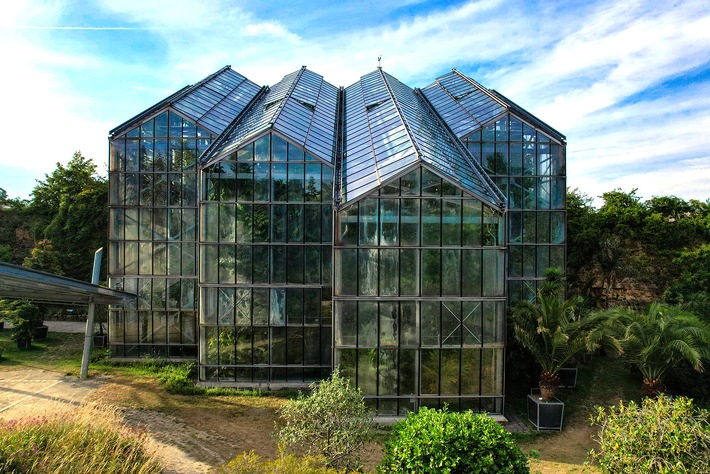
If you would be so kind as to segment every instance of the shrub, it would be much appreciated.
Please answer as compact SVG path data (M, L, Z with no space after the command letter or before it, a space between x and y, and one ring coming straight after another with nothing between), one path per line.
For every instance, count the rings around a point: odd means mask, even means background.
M217 474L280 474L284 473L293 474L337 474L344 473L346 470L339 470L327 467L325 458L308 456L304 457L300 457L293 455L285 454L274 460L260 460L262 459L252 451L243 454L235 458L225 465L217 469Z
M279 410L282 426L278 433L280 444L284 449L297 448L304 450L309 456L315 454L325 457L328 467L355 469L360 467L359 450L365 442L372 425L372 418L359 391L351 386L347 380L340 376L337 368L330 378L317 384L311 384L311 394L307 396L301 393L296 400L289 401Z
M626 405L622 402L607 409L598 406L596 415L592 417L592 424L599 425L600 429L596 439L599 444L599 451L591 450L589 455L598 462L604 472L621 473L653 472L660 473L688 473L705 472L710 461L710 421L708 412L696 409L690 399L683 397L672 399L664 395L654 398L645 398L640 407L632 401Z
M72 414L57 415L50 417L38 417L15 421L0 421L0 472L67 473L135 473L148 474L161 472L160 466L146 449L145 434L123 426L114 409L86 406Z
M497 423L483 414L449 412L447 408L439 410L422 407L417 414L410 413L407 418L394 425L392 433L384 448L384 457L378 469L379 473L471 473L486 472L509 473L529 473L526 458L514 442L511 435Z
M162 388L172 394L195 395L204 393L204 389L195 385L194 378L196 367L195 362L189 362L180 364L168 364L158 368L157 378Z

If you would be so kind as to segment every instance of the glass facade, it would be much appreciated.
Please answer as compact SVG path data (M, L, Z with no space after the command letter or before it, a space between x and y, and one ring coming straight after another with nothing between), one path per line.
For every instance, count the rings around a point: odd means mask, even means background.
M200 240L200 379L207 382L262 383L306 383L327 377L331 370L332 321L332 201L333 169L331 163L315 158L273 132L269 132L202 171L202 186Z
M439 406L446 403L455 408L498 412L502 411L505 308L505 244L503 215L426 168L420 166L385 185L373 194L344 207L337 214L337 236L335 244L334 317L335 363L361 390L382 415L401 415L420 406Z
M328 376L337 365L381 415L402 415L424 406L502 413L506 312L516 300L533 298L545 268L565 265L565 141L561 136L513 104L455 71L422 90L414 90L378 69L347 88L338 89L303 67L270 88L260 88L227 67L166 99L111 132L109 174L109 285L138 295L134 304L109 310L111 356L119 358L152 357L197 359L201 383L234 386L303 386Z
M111 354L115 357L155 356L160 357L195 357L197 353L197 265L197 158L210 144L214 137L211 133L171 110L166 110L146 120L110 142L110 177L109 270L110 285L138 295L137 302L122 309L111 308L109 314Z
M538 283L542 280L545 269L552 267L565 268L566 216L565 146L510 114L506 115L464 138L469 152L482 166L508 198L507 226L508 238L508 296L510 305L521 299L535 299Z

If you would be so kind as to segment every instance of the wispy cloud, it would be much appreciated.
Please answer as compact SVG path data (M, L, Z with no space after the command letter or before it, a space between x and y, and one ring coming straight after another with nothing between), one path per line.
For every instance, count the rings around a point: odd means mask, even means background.
M700 78L695 85L658 92L662 83L708 65L710 56L710 6L704 1L658 2L601 0L587 3L482 0L439 6L417 1L368 0L364 2L341 2L328 9L313 0L281 4L205 0L197 6L191 0L136 0L88 2L78 14L68 3L24 0L3 5L0 17L0 43L13 70L2 79L1 99L13 113L0 119L2 130L14 130L8 154L0 155L0 164L18 163L18 155L33 163L27 167L50 172L54 162L67 160L76 147L103 162L107 130L177 89L194 82L227 64L259 84L271 84L304 64L336 85L348 85L376 67L379 54L386 70L412 86L422 86L454 66L508 96L568 136L569 185L586 188L591 195L636 181L644 196L678 191L683 196L708 195L700 180L707 178L708 142L704 135L710 124L710 78ZM37 141L35 130L15 124L36 124L38 114L50 124Z

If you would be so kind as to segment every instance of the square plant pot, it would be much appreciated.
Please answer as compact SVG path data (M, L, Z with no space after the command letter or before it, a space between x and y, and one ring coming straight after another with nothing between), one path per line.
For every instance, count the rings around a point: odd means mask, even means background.
M528 420L539 430L554 430L561 431L563 423L564 403L555 397L550 401L543 401L539 395L527 395Z
M568 388L572 388L576 387L578 368L576 367L562 367L558 372L560 379L560 387Z
M39 340L43 340L47 338L48 332L48 326L46 325L42 325L32 329L33 335L33 339Z
M93 347L100 347L102 348L107 346L107 340L108 340L107 336L103 335L94 335L93 338Z

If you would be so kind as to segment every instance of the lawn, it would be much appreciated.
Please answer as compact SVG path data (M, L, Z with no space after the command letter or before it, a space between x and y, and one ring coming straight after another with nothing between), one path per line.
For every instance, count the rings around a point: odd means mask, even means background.
M168 394L157 379L168 370L164 364L148 360L132 364L114 363L105 358L106 351L94 351L89 376L104 381L94 395L99 402L122 408L129 423L145 427L161 441L181 449L194 459L215 466L243 452L252 450L264 457L274 457L277 453L276 440L272 435L277 417L276 411L293 393L260 393L231 390L202 391L195 395ZM560 391L559 398L566 402L564 431L560 433L532 433L515 437L523 452L538 452L540 457L531 460L531 472L545 474L599 472L595 467L584 466L587 451L595 446L591 437L594 432L587 422L596 404L611 405L621 400L640 399L640 384L619 358L595 357L593 361L580 369L577 388ZM78 376L83 345L83 334L50 333L46 340L34 342L32 350L20 351L9 339L9 331L0 331L0 347L5 351L0 363L0 371L27 368L39 368L71 376ZM385 437L380 433L374 436L365 456L368 468L374 470L381 456L380 447ZM509 406L522 407L520 400L509 400Z

